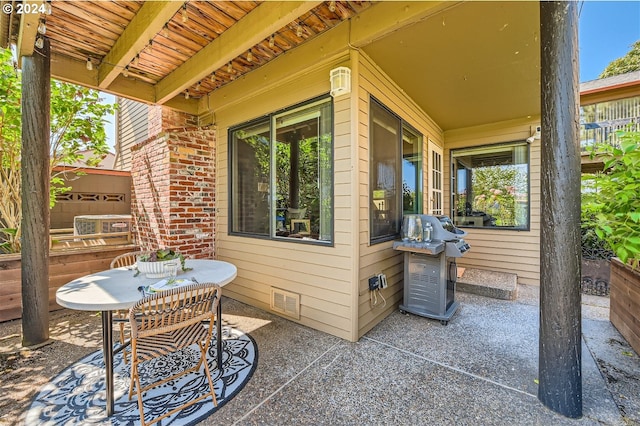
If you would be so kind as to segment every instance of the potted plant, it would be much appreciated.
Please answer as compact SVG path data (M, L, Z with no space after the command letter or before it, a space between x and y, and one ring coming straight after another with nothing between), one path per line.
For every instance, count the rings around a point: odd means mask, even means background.
M160 278L169 276L171 273L170 268L166 267L169 265L175 265L176 270L179 264L183 272L192 269L185 266L185 259L182 254L171 249L159 249L146 254L139 256L136 263L137 267L137 271L136 275L141 272L150 278Z
M586 175L582 178L586 181L582 207L586 225L594 229L597 236L607 244L617 257L611 260L610 297L610 320L636 351L640 352L640 242L640 241L640 132L618 132L619 145L600 144L592 151L592 156L604 159L604 169L601 173Z

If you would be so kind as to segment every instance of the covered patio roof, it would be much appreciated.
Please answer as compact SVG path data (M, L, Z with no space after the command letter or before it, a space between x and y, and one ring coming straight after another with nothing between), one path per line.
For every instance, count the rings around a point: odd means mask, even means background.
M539 7L537 2L450 2L290 1L283 2L189 1L49 1L36 13L19 13L22 1L2 0L3 7L11 7L13 14L3 14L0 23L0 43L4 46L14 43L20 56L32 56L37 39L44 36L51 40L51 77L143 102L164 105L198 116L215 108L215 93L227 84L233 84L282 55L340 25L348 26L348 46L365 52L424 110L445 130L459 128L540 114L540 86ZM332 55L331 46L317 54L324 57ZM39 23L47 26L44 35L38 33Z

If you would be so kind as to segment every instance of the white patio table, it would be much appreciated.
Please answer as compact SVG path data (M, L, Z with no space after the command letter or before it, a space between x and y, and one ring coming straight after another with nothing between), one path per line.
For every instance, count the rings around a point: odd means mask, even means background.
M76 279L59 288L56 293L56 301L61 306L76 310L101 311L103 342L103 351L106 374L106 404L107 415L112 416L114 409L113 366L113 353L112 312L116 310L128 309L143 297L139 289L140 286L148 286L159 281L159 278L148 278L142 273L134 277L135 271L129 267L121 267L84 276ZM227 262L214 260L196 260L186 259L185 267L193 269L186 271L179 270L178 278L193 278L200 283L212 283L223 286L232 281L237 276L237 268L232 264ZM218 306L216 326L217 326L217 353L218 369L222 368L221 312L222 308L221 302Z

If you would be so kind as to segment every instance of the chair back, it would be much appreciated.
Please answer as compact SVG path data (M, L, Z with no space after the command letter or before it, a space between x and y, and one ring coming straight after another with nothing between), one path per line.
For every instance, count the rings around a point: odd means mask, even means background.
M144 359L156 357L191 345L203 337L201 322L208 321L210 331L213 326L221 294L221 286L211 283L201 283L176 288L171 290L156 293L140 300L129 310L129 320L131 327L132 342L143 340L149 343L156 336L159 340L151 347L138 345L138 356ZM161 340L169 333L173 336L170 346ZM200 330L194 332L184 332L195 327ZM207 341L211 334L209 330Z
M150 254L150 251L139 251L133 252L125 253L115 257L111 262L110 267L111 269L121 267L131 266L137 262L138 256Z

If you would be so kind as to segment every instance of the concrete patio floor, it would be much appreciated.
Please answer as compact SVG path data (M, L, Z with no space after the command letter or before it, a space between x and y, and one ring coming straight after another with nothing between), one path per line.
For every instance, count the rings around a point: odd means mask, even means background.
M545 408L537 399L538 339L538 289L520 286L517 301L505 301L459 292L456 298L462 305L446 327L436 321L396 311L356 343L351 343L229 299L223 300L224 322L249 333L257 343L259 355L258 366L251 380L237 396L200 424L275 425L333 424L356 425L564 425L619 425L640 424L640 359L608 321L608 298L583 295L583 387L584 417L576 420L565 418ZM87 313L60 311L52 314L52 344L27 354L28 366L20 359L4 374L0 390L5 396L0 404L0 424L16 424L22 412L43 383L83 355L100 347L99 319ZM0 352L6 349L10 340L5 337L19 330L19 322L0 323Z

